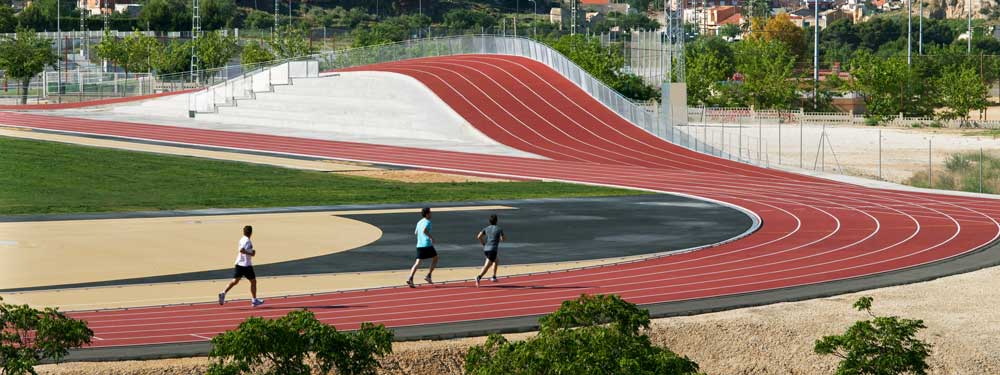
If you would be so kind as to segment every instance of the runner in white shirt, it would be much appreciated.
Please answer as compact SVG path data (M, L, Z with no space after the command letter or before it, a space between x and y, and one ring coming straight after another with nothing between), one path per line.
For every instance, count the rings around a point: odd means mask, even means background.
M243 228L243 237L239 240L237 259L236 257L233 280L228 285L225 290L218 295L219 304L224 305L226 294L231 289L245 276L250 282L250 288L252 297L251 306L255 307L264 303L263 299L258 299L256 293L256 279L254 270L252 264L252 257L256 254L250 239L252 235L252 227L248 225Z

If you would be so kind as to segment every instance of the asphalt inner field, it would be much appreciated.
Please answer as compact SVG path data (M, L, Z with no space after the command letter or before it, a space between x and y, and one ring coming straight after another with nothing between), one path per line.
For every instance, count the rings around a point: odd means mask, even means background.
M483 265L483 255L474 235L484 226L490 213L497 213L509 240L501 246L501 260L505 265L561 262L623 257L685 249L722 242L740 235L749 230L753 224L751 217L731 207L684 197L658 194L623 197L549 199L452 203L429 206L459 208L458 210L438 211L433 218L433 234L438 242L435 246L441 258L439 267L473 267ZM409 269L413 262L415 241L412 228L420 216L413 212L397 213L399 207L417 211L420 206L404 205L350 206L353 211L371 209L373 213L336 215L372 225L381 230L382 236L368 245L301 259L254 265L258 277ZM218 269L203 271L78 283L0 289L0 293L72 288L226 279L232 276L231 253L223 250L224 261L217 262ZM255 225L255 246L262 252L282 252L283 243L269 243L266 239L268 226ZM339 227L328 224L329 230L298 234L317 238L351 236L355 233L337 233ZM77 219L79 215L39 215L20 219L49 220L24 222L42 224L63 218ZM78 222L97 226L114 224L105 221L131 215L88 215L103 219ZM499 205L513 208L501 210L460 210L469 205L473 207ZM151 264L147 259L124 265L134 269L144 269ZM190 211L176 214L190 222ZM228 214L211 216L217 220L227 220ZM282 208L280 212L296 212L296 208ZM237 237L223 237L227 245ZM114 236L106 236L103 241L114 242ZM88 266L85 262L73 262L79 266ZM384 214L386 208L398 209ZM102 268L98 263L88 267ZM206 217L197 221L212 221ZM223 214L227 210L214 210ZM170 218L171 212L162 215Z
M762 228L738 240L698 251L607 266L503 278L500 283L477 289L468 281L410 288L393 288L272 298L264 308L254 310L242 303L225 305L204 304L73 313L75 317L86 319L99 338L94 347L200 342L234 326L248 316L278 317L298 308L314 308L318 318L341 329L353 329L365 321L379 322L402 331L438 328L438 334L477 331L466 329L471 325L497 327L490 322L531 319L556 309L561 302L584 293L615 293L634 303L652 307L674 304L677 311L699 312L707 301L731 301L719 308L822 295L842 284L861 289L936 276L929 267L976 260L961 270L995 264L993 250L979 251L994 243L1000 234L1000 207L995 199L868 188L728 161L678 147L628 123L551 69L533 60L501 55L470 55L421 59L357 68L391 71L416 77L483 133L507 145L551 158L546 160L474 155L442 151L105 121L0 113L0 123L24 127L258 151L306 155L451 171L618 186L690 195L738 206L760 217ZM886 275L911 275L890 281L870 282Z

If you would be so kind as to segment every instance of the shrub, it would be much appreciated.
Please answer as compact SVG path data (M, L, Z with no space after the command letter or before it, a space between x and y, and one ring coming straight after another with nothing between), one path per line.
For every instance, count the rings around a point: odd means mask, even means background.
M248 318L235 330L225 332L212 339L213 348L209 356L216 361L209 367L208 375L261 373L274 374L305 374L316 373L325 374L335 371L339 374L360 375L374 375L380 366L377 358L392 352L392 332L382 326L364 322L358 331L347 333L339 332L333 327L318 321L312 312L303 310L292 312L282 318L271 320L255 317Z
M819 354L836 356L842 359L837 370L837 375L858 374L886 375L911 373L916 374L925 374L928 367L926 360L930 353L930 345L916 338L917 332L926 327L921 320L904 319L894 316L884 317L874 315L871 310L872 298L865 296L853 304L855 308L870 315L872 319L855 322L843 335L826 336L816 341L814 351Z
M473 374L693 374L698 372L698 365L686 357L679 356L668 349L654 346L643 331L649 328L649 312L614 296L601 295L593 296L582 295L579 299L564 302L558 311L540 319L541 329L536 337L521 342L510 342L500 335L492 334L484 345L471 348L466 357L466 373Z
M70 318L53 308L37 310L25 305L9 305L2 302L0 297L0 373L9 375L34 374L33 367L43 360L51 360L58 361L68 354L70 348L77 348L90 343L93 333L84 322Z

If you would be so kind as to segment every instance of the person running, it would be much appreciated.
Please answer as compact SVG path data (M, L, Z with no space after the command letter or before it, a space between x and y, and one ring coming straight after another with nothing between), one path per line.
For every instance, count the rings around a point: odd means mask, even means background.
M414 288L416 287L413 282L413 278L420 264L422 259L432 259L430 267L424 280L429 284L433 284L432 278L432 274L438 262L438 255L433 245L435 241L431 235L431 213L430 208L426 207L421 210L422 219L417 224L414 232L417 238L416 251L416 260L412 268L406 283L409 287Z
M252 226L248 225L243 227L243 237L239 240L238 253L236 260L233 279L228 285L225 290L218 295L218 300L220 305L224 305L227 292L238 284L243 277L247 278L250 283L250 289L252 297L251 306L256 307L264 303L263 299L258 299L256 294L257 288L255 273L252 264L252 259L255 255L255 251L252 243L250 239L252 235Z
M498 218L496 214L491 214L489 220L489 225L481 230L476 237L482 245L486 261L481 271L475 280L476 286L479 287L482 278L492 265L493 271L492 282L497 282L498 255L499 243L506 240L504 232L497 224Z

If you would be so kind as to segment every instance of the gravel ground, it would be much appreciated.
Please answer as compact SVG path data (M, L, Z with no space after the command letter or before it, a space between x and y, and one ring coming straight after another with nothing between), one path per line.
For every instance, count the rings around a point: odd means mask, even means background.
M927 172L929 161L935 171L944 171L944 163L952 154L968 152L978 153L982 149L986 154L1000 149L1000 139L995 135L983 135L984 129L901 128L858 126L826 126L807 125L801 128L796 124L775 125L764 124L758 128L758 124L728 125L724 127L714 124L704 127L694 124L687 128L687 136L676 135L679 143L705 150L704 142L716 153L722 151L742 160L769 166L801 167L808 170L823 170L827 172L872 178L881 175L884 180L898 183L903 182L918 172ZM881 164L879 139L881 134ZM825 130L826 138L820 141Z
M994 287L1000 280L1000 266L917 284L886 288L828 298L742 309L685 317L654 320L651 335L654 342L692 358L709 374L832 374L837 363L834 358L812 354L813 341L824 335L841 333L855 321L866 318L864 314L853 310L851 305L859 296L868 295L875 297L874 310L877 314L923 319L928 328L920 335L934 346L930 362L932 374L1000 374L1000 329L1000 289ZM460 374L463 357L468 347L486 341L482 337L452 340L396 343L393 354L383 360L383 374ZM209 362L205 357L185 359L107 363L74 363L38 366L39 374L101 374L128 375L202 373ZM511 335L515 339L522 339L532 334Z

